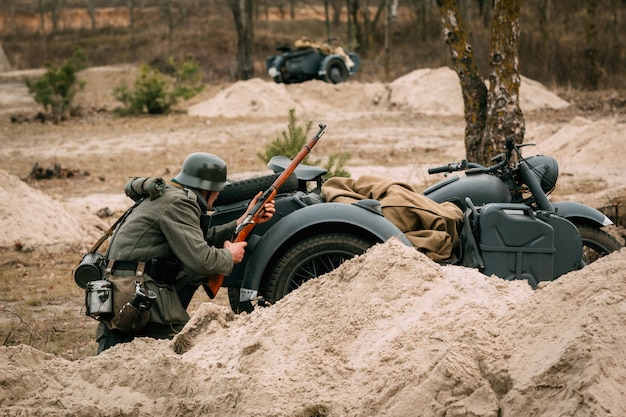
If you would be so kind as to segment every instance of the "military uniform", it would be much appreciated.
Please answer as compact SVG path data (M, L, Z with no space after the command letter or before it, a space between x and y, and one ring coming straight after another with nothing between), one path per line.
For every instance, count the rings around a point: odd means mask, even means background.
M179 261L183 268L168 272L174 276L159 277L163 281L172 282L185 309L187 307L195 291L205 278L211 274L229 275L233 267L233 259L230 251L222 248L224 241L230 239L236 226L236 221L203 230L200 222L206 215L207 207L206 200L198 190L173 184L162 189L158 198L146 198L137 205L119 227L112 239L108 253L108 259L119 261L149 261L153 259ZM109 329L105 323L101 321L97 331L98 353L117 343L127 342L138 336L145 336L159 338L168 338L181 329L150 322L136 334L128 334ZM134 274L134 270L116 271L114 266L114 274L125 276ZM147 271L146 275L155 274L162 271ZM132 265L132 262L120 262L120 264Z

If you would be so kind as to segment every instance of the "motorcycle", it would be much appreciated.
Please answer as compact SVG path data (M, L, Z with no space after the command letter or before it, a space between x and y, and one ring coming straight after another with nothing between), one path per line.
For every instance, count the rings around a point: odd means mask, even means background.
M456 264L477 268L487 275L494 274L505 279L525 279L535 289L541 281L551 281L568 272L578 269L600 257L619 249L622 245L602 228L613 223L605 215L592 208L576 202L550 202L546 196L555 188L559 166L554 158L541 155L522 158L520 148L531 144L515 145L512 140L507 140L505 153L497 157L495 166L485 167L465 160L428 170L430 174L464 171L465 176L453 175L423 191L426 196L439 203L451 201L466 213L461 249ZM326 202L320 195L326 172L324 168L300 164L275 197L276 213L271 221L257 226L248 239L247 254L242 263L236 265L222 285L227 288L231 308L236 312L251 312L256 305L262 306L274 303L307 281L334 270L344 261L362 253L374 245L395 237L408 246L413 246L396 226L384 217L378 200L362 200L353 204ZM268 166L274 174L230 182L220 194L213 212L206 220L211 224L222 224L240 217L259 190L267 189L292 160L277 155L269 161ZM514 155L519 162L513 164Z
M276 48L280 53L266 58L266 68L268 73L276 83L290 84L303 82L316 79L335 84L345 82L351 76L358 72L361 61L360 56L355 52L350 51L346 52L341 48L331 46L333 37L322 43L318 43L297 41L295 47L285 46L280 46Z
M472 227L473 231L467 233L474 248L480 254L474 259L465 259L466 263L480 268L486 274L494 274L506 279L527 279L535 289L539 282L553 280L566 273L581 268L597 259L621 248L621 244L602 228L614 224L609 218L598 210L577 202L564 201L552 203L547 196L554 190L558 177L558 163L553 157L542 155L534 155L524 159L520 149L533 143L516 145L511 137L505 140L506 152L494 158L495 165L487 167L464 160L428 170L429 174L463 172L465 176L453 175L424 190L426 196L439 203L446 201L453 202L466 213L466 227Z

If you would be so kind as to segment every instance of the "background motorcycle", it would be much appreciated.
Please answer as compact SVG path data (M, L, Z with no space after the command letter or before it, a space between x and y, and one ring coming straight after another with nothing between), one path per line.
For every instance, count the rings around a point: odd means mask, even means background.
M430 174L464 171L464 176L455 175L435 184L424 191L426 196L437 202L451 201L465 211L468 207L468 201L479 207L489 203L518 204L529 207L533 213L543 217L555 215L571 222L579 233L582 244L582 257L580 267L621 248L621 244L602 228L614 224L609 218L597 210L580 203L567 201L551 203L547 196L555 188L558 177L558 163L553 157L539 155L523 158L519 148L535 144L516 145L509 137L506 142L506 152L494 158L495 165L486 167L464 160L428 170ZM553 279L576 268L576 265L565 265L572 244L569 239L579 240L564 229L555 230L555 239L556 251Z
M280 46L275 49L282 53L266 58L266 68L268 73L276 83L282 83L286 84L299 83L315 79L334 84L345 82L351 76L358 72L361 62L360 56L355 52L349 51L344 53L349 57L352 65L348 67L346 57L336 53L325 54L320 49L313 47L306 47L293 49L289 46ZM334 37L326 40L326 45L330 45Z

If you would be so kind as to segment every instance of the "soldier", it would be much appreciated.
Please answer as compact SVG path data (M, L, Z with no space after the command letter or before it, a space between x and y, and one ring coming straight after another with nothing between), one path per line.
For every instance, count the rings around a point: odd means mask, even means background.
M246 242L229 242L236 226L243 218L204 231L201 220L211 208L227 181L227 167L222 159L212 154L198 152L190 155L185 159L181 171L167 184L161 180L160 185L156 178L136 178L129 181L125 188L127 195L137 201L144 198L128 215L117 229L110 243L106 258L115 260L111 273L115 276L131 276L135 274L139 263L145 262L144 275L159 284L157 297L167 289L175 290L178 297L172 305L172 309L184 310L176 317L176 312L158 311L152 306L148 323L137 332L130 334L111 328L110 322L101 321L97 330L98 353L118 343L128 342L139 336L159 338L170 338L181 329L189 318L185 311L198 287L212 274L230 275L233 265L241 262L244 257ZM260 223L270 220L275 211L274 200L265 204L265 214ZM249 209L256 203L258 196L250 204ZM161 305L161 309L169 309Z

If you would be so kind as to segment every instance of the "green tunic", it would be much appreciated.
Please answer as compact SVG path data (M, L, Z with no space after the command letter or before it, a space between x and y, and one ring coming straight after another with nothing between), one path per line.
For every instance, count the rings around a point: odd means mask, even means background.
M112 240L108 256L110 260L147 261L153 258L176 258L185 266L185 270L204 276L215 274L229 275L233 267L232 253L228 250L211 245L221 245L230 238L236 225L235 221L209 229L205 235L199 223L205 205L193 191L167 186L160 197L155 199L146 198L132 211L116 232Z

